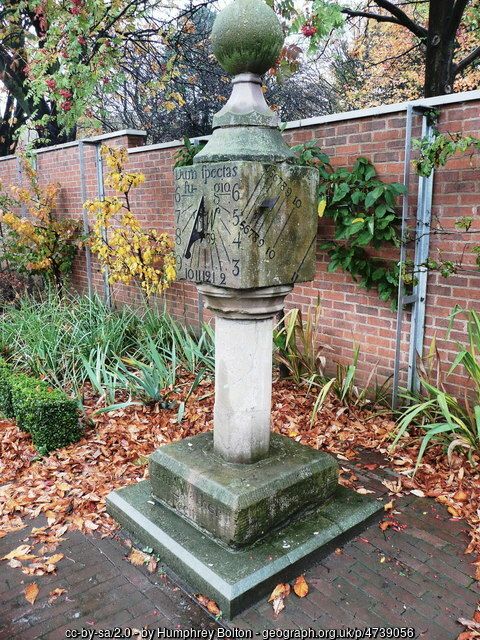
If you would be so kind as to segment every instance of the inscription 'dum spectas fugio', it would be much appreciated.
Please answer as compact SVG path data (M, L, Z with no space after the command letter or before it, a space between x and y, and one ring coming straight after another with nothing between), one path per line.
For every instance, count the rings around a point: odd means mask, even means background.
M232 161L223 163L206 163L175 169L175 208L176 230L175 234L177 269L179 279L238 289L272 286L312 280L315 273L315 249L317 230L317 219L315 207L318 179L316 169L285 164L267 164L251 161Z

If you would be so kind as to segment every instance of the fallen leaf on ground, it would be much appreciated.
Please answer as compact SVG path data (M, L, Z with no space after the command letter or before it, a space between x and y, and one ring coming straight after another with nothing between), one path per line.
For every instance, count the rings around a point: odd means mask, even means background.
M285 608L284 599L283 597L278 597L273 600L272 605L274 613L277 614L283 610Z
M393 521L387 520L385 520L379 523L379 527L382 531L386 531L388 528L393 527L394 524Z
M293 586L293 589L296 595L301 598L305 597L309 591L308 583L306 582L305 577L302 575L295 579Z
M132 549L127 559L132 564L136 566L140 566L145 564L149 560L150 556L141 551L137 549Z
M389 511L393 509L394 507L394 501L392 500L384 505L384 509L385 511Z
M24 593L26 599L29 603L33 605L38 595L39 591L38 585L35 583L31 583L25 588Z
M63 553L59 553L45 558L45 562L48 564L55 564L59 562L60 560L64 558L64 554Z
M3 556L2 560L21 559L27 560L32 559L36 556L28 553L31 549L30 545L21 545L16 548L4 556Z
M218 606L217 603L206 596L201 594L197 594L196 597L200 604L202 604L212 615L217 616L221 615L221 611Z
M152 556L148 564L148 570L150 573L154 573L156 571L158 563L158 561Z
M271 594L267 602L271 602L280 597L283 598L289 595L290 591L290 585L287 583L279 583L275 588Z
M51 604L61 595L67 592L67 590L63 588L55 588L49 593L49 597L48 602Z
M374 493L374 491L366 489L365 487L360 487L355 490L355 491L360 494L363 495L370 494Z
M11 558L13 559L9 560L8 565L12 568L17 568L22 567L22 563L18 560L15 558Z
M471 620L464 618L459 618L458 621L461 624L467 627L471 630L480 630L480 623L477 622L473 620Z
M412 494L418 497L425 497L425 493L422 490L418 489L413 489L409 492Z

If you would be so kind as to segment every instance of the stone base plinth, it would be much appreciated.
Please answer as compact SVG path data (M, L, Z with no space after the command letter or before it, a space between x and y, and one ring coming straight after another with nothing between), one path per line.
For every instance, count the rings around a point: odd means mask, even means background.
M336 491L338 480L338 466L336 460L331 456L295 442L284 436L272 434L268 457L253 464L238 464L228 463L214 453L212 433L204 433L160 448L150 456L149 467L153 496L214 537L231 546L239 547L248 545L283 525L298 514L324 502Z
M239 550L228 548L189 523L169 508L154 501L151 496L152 487L149 481L143 481L111 493L107 499L107 509L112 517L135 536L139 542L154 549L159 555L166 570L171 572L184 583L188 590L196 594L201 593L215 600L227 618L232 617L254 602L266 596L278 582L292 579L311 566L312 561L318 559L339 545L347 532L354 533L382 508L381 503L339 486L332 498L320 507L283 528L270 534L252 546Z

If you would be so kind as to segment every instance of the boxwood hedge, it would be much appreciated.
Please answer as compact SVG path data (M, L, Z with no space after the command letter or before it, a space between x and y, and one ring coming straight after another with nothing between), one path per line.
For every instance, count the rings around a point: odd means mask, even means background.
M11 383L12 373L9 366L3 358L0 358L0 414L6 418L11 419L15 418L12 403L12 394Z
M19 428L30 433L35 447L42 454L75 442L82 436L83 432L79 419L77 402L68 397L64 392L49 388L46 383L20 374L11 377L13 411Z

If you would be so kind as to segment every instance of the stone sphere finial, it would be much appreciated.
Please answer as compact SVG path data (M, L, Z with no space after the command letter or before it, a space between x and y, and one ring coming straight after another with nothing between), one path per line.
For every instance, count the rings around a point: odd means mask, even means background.
M259 75L263 74L274 65L282 49L284 37L281 25L274 11L262 0L234 0L226 8L219 13L215 20L212 31L211 38L214 55L224 70L233 75L249 72Z

